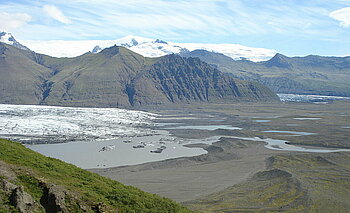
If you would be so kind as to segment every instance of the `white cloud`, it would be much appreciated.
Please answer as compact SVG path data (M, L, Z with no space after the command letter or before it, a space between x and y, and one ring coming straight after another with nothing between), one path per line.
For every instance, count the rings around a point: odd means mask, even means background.
M340 22L340 25L343 27L350 27L350 7L347 7L337 10L334 11L329 14L330 17Z
M44 5L43 9L46 13L47 15L56 20L62 23L66 24L70 24L72 23L70 19L63 14L63 12L56 7L52 5Z
M11 31L22 26L23 25L32 20L32 17L29 15L25 13L13 13L13 14L0 11L0 30Z
M330 30L338 28L329 17L329 12L339 8L347 7L342 4L331 3L324 0L316 0L319 4L306 1L300 4L292 0L284 1L282 5L280 0L269 0L261 2L257 0L250 1L238 0L194 0L190 1L184 0L129 0L125 1L105 0L46 0L26 4L18 3L4 4L0 3L0 10L10 13L23 12L30 14L36 21L12 32L23 36L23 39L78 39L114 39L129 34L158 38L182 42L216 42L220 39L231 42L246 42L254 37L253 43L258 43L264 35L266 39L275 36L288 36L293 35L306 38L311 36L326 37L338 36L336 30ZM66 23L63 26L47 21L48 16L60 23Z

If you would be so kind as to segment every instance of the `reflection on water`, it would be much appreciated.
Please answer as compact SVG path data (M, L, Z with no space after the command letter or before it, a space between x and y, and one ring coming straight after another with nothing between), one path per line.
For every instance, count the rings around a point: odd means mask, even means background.
M202 126L196 125L194 126L183 126L173 127L163 128L166 129L187 129L204 130L213 130L220 129L235 130L239 130L243 129L239 127L235 127L228 125L204 125Z
M274 150L293 151L307 152L322 153L338 152L345 151L350 151L350 149L339 149L321 148L323 147L317 148L309 148L298 146L287 144L289 142L284 140L274 139L268 138L264 139L257 137L233 137L231 138L243 139L241 140L258 141L265 142L267 143L265 146L266 148Z
M270 120L253 120L256 122L263 123L272 121Z
M154 126L158 127L169 126L183 124L181 123L155 123Z
M304 117L302 118L294 118L292 119L299 120L319 120L322 118L314 118Z
M286 124L286 126L292 126L290 127L300 126L297 124Z
M273 133L283 133L292 134L297 136L306 135L313 135L317 133L302 132L294 131L287 131L271 130L267 130L269 131L264 131L262 132Z

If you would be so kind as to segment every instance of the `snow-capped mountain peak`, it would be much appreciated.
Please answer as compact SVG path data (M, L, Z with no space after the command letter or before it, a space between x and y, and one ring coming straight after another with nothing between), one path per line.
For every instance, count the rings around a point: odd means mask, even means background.
M122 38L116 40L106 41L96 41L96 45L93 48L91 52L94 53L98 53L103 49L114 45L121 46L125 47L133 51L146 57L158 57L170 54L183 52L184 51L188 51L187 49L182 47L175 44L171 44L159 39L153 39L136 36L129 35Z
M0 42L2 42L13 46L21 49L28 50L30 49L28 48L17 41L16 40L11 33L4 32L0 32Z
M91 52L94 53L98 53L102 51L102 48L101 47L97 45L98 46L95 46Z
M128 36L123 37L119 39L115 40L117 45L126 46L130 47L139 45L145 43L150 43L154 41L153 39L141 37L132 35L128 35Z
M0 35L0 41L4 43L6 43L12 45L14 40L15 40L11 33L1 32Z
M159 43L168 44L168 43L162 40L158 39L157 39L153 42L155 43Z

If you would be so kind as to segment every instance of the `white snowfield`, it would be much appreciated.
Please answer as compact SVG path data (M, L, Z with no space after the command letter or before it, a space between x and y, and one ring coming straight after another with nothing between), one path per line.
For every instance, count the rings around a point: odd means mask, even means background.
M28 143L35 142L64 142L82 140L86 141L91 140L97 140L112 139L130 136L149 134L151 130L143 127L148 126L155 117L155 114L139 111L111 108L78 108L28 105L12 105L0 104L0 137Z
M2 42L8 44L13 45L14 41L10 38L12 38L12 35L9 33L5 33L1 36L0 37L0 42Z
M199 49L221 53L234 59L237 60L244 58L253 61L263 61L268 60L276 54L275 50L260 48L254 48L236 44L216 44L194 43L185 43L165 42L158 39L152 39L130 35L116 40L87 40L75 41L53 40L49 41L29 40L21 40L20 42L25 45L30 49L36 52L56 57L73 57L81 55L92 50L97 46L103 49L114 45L123 46L137 53L146 57L158 57L170 54L177 53L184 51L191 51Z

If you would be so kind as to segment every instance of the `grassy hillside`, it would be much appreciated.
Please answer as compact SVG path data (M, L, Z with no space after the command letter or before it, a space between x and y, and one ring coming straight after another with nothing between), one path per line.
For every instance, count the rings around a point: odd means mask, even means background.
M28 203L21 207L28 209L25 211L43 212L47 211L52 212L131 212L191 212L178 204L166 198L162 198L156 195L150 194L133 187L124 185L118 182L108 179L53 158L49 158L30 150L18 143L0 139L0 212L19 212L14 206L21 206L21 202ZM32 198L34 201L30 202Z
M240 184L235 185L220 192L212 194L191 202L186 203L191 209L206 212L279 212L283 211L290 212L348 212L350 205L350 153L312 154L303 154L299 153L290 155L278 155L270 158L268 163L270 164L269 170L257 173L249 180Z

